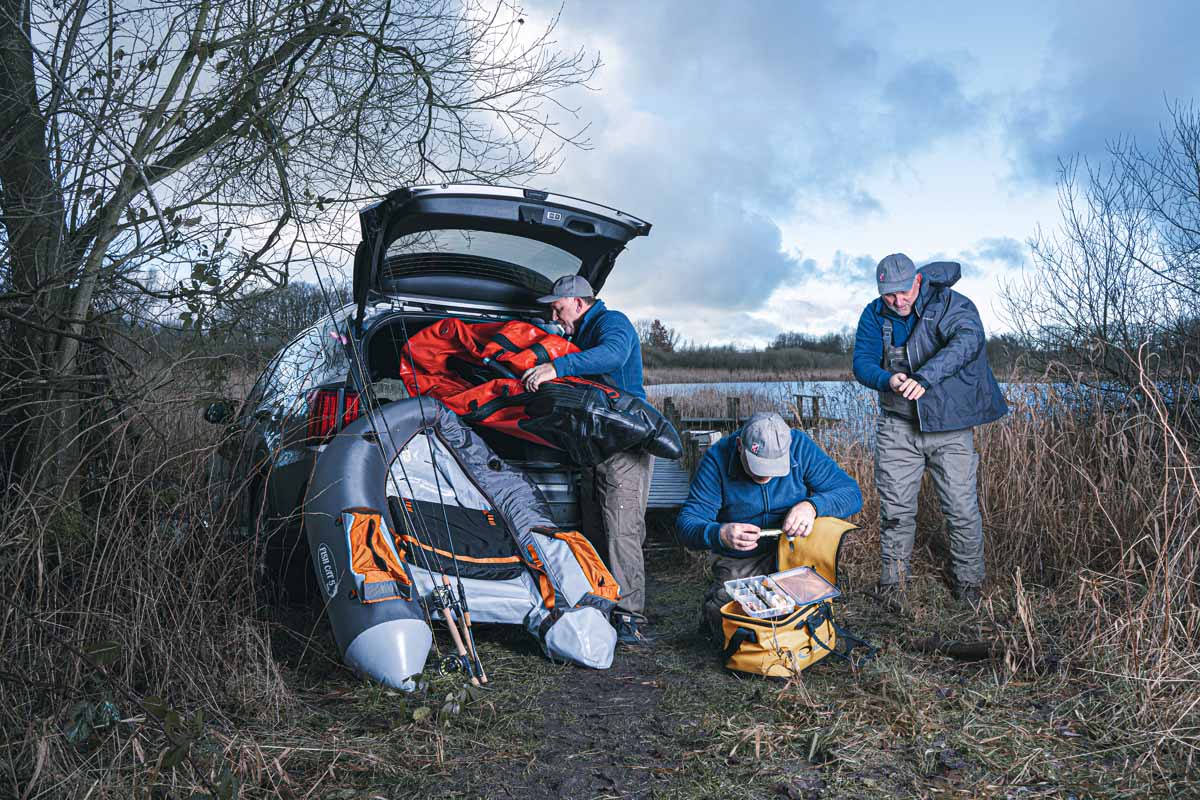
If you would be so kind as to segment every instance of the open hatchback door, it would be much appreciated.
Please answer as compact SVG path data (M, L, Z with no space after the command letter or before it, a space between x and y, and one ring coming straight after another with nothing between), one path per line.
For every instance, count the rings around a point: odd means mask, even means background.
M620 252L631 239L648 234L651 224L620 211L573 198L535 190L477 185L445 185L402 188L360 212L362 239L356 251L353 288L357 323L361 322L367 300L372 295L486 302L513 308L537 308L537 297L548 294L555 278L578 273L597 291L603 286Z

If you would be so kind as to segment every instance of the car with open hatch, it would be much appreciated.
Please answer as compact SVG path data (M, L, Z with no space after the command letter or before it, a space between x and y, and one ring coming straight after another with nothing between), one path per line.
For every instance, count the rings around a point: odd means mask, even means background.
M212 461L215 494L233 508L234 530L258 543L261 569L287 584L312 583L301 532L305 499L325 487L311 485L315 465L335 435L372 410L414 395L400 373L406 344L432 325L451 318L470 324L523 321L552 334L562 332L536 298L548 294L555 279L571 274L583 276L597 292L604 286L621 252L632 239L649 234L650 224L625 212L579 199L530 189L474 185L402 187L359 212L361 239L355 250L352 303L338 308L297 335L272 358L242 402L223 400L210 404L204 418L228 429ZM564 451L534 437L518 438L482 425L474 427L495 454L530 477L545 498L555 523L571 527L579 523L579 465Z

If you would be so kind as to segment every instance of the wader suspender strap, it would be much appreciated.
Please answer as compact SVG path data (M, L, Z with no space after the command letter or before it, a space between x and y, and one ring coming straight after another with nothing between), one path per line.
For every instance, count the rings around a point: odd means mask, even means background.
M882 339L882 348L881 367L889 372L903 372L911 377L913 369L908 357L907 346L899 346L894 343L894 321L885 315L881 319ZM879 392L881 412L908 420L914 420L918 418L914 401L907 400L890 390Z
M507 352L515 354L521 351L512 341L502 334L497 333L491 338L490 342L495 344Z
M552 360L549 353L543 345L535 342L527 348L535 354L537 366L548 363Z

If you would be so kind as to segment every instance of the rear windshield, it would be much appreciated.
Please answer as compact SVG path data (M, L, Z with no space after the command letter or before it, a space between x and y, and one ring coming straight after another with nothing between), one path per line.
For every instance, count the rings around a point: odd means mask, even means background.
M539 292L548 292L553 281L559 277L578 273L582 262L578 257L546 243L509 234L461 229L444 229L414 233L400 237L388 247L381 276L384 282L411 275L436 273L472 275L497 278Z

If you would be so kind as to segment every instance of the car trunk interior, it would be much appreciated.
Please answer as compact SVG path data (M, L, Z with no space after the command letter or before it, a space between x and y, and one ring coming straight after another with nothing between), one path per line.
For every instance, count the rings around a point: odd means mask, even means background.
M540 488L550 506L553 518L557 524L575 527L579 525L578 479L579 470L561 451L476 426L474 431L504 460L528 474ZM367 373L375 394L381 403L405 398L409 395L399 376L400 355L407 337L450 315L428 312L397 312L383 317L372 323L366 337L365 354ZM495 317L475 318L465 315L457 315L465 321L496 321Z

